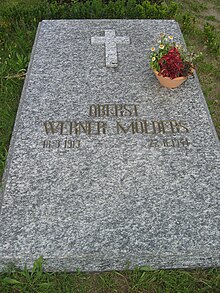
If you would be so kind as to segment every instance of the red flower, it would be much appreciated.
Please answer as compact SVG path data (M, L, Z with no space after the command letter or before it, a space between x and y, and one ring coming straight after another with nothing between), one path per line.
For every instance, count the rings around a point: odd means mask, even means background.
M187 75L184 69L185 69L185 67L180 55L180 54L177 48L174 47L170 49L168 53L163 56L159 61L160 69L159 75L161 75L165 77L169 77L172 79L177 78L175 77L185 76Z

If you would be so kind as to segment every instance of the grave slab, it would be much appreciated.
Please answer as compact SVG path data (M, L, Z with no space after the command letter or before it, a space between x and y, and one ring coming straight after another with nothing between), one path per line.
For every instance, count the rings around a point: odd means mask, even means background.
M40 22L13 132L4 180L4 189L0 219L0 267L1 271L10 261L21 267L26 263L29 268L39 256L43 256L45 269L49 271L67 270L96 271L123 269L129 264L131 269L137 266L148 266L152 268L186 268L219 266L219 243L220 146L197 76L188 79L180 88L170 90L160 86L148 64L148 51L155 44L160 33L172 34L177 41L184 41L179 26L174 20L48 20Z

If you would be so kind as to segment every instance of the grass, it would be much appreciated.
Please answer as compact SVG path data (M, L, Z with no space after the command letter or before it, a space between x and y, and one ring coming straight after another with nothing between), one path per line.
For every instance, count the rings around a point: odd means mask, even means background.
M79 292L82 293L108 293L117 292L121 293L136 292L162 293L166 292L191 293L200 292L209 293L218 293L220 286L220 269L172 270L152 270L144 269L126 270L122 272L115 271L111 272L93 273L84 273L80 272L70 273L63 272L59 273L53 273L43 272L43 261L40 257L35 263L31 272L26 269L22 270L11 268L5 273L0 274L0 292L9 293L18 293L22 292L27 293L71 293Z
M127 270L120 272L84 273L80 272L72 273L49 273L43 272L43 264L41 258L36 261L32 271L10 268L5 272L0 274L0 292L24 293L33 292L118 292L185 292L220 292L220 269L215 268L209 269L181 270L160 270L150 271L146 269ZM37 0L1 0L0 7L0 128L0 177L3 172L13 126L33 42L38 22L42 19L59 18L71 18L70 11L66 5L57 5L55 1ZM151 14L155 17L155 15L174 18L180 23L188 48L196 52L203 52L197 63L197 71L206 100L219 137L220 137L220 73L219 69L220 53L220 0L207 1L203 0L187 0L183 1L177 0L178 8L167 0L166 4L168 8L161 13L156 8L152 8ZM135 1L129 0L128 8L124 9L122 2L118 1L114 4L110 3L104 12L101 10L103 6L99 0L94 0L93 4L94 10L86 4L84 10L77 5L85 19L89 12L89 17L106 17L106 12L112 18L115 12L118 17L130 17L135 17L137 12L138 17L146 17L140 7L133 9Z

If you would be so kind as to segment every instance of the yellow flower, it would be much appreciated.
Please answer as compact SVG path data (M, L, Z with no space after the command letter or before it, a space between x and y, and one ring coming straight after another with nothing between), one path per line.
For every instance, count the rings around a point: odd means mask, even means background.
M152 46L151 51L155 51L155 47L153 47Z
M173 36L172 37L171 35L167 37L171 40L173 40Z
M164 49L164 45L162 44L160 44L159 48L162 49Z
M155 57L152 57L152 58L153 63L156 59Z

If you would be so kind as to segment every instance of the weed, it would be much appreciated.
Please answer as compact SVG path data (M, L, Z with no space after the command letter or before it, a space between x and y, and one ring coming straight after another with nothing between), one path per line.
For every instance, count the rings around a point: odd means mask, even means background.
M10 292L9 289L13 289L15 293L16 292L34 293L33 292L39 293L50 292L50 291L53 287L53 285L50 280L51 274L43 272L43 260L41 256L40 258L35 261L32 269L30 272L26 267L22 270L17 269L12 267L12 271L8 273L4 273L1 279L0 288L5 291L2 292Z
M207 22L204 26L204 35L205 41L207 45L208 50L216 55L218 55L220 51L220 43L218 39L217 38L217 33L214 26L208 23Z
M196 22L196 18L191 14L189 13L187 13L182 15L181 24L181 28L183 32L188 33L192 33L190 32L194 31Z
M209 15L211 16L206 16L206 20L209 21L217 21L216 17L213 15Z
M74 273L68 273L64 272L58 273L51 273L43 272L43 259L41 257L35 261L32 269L28 271L25 267L22 271L13 266L9 267L8 270L0 274L0 292L9 293L64 293L73 293L77 292L84 293L102 292L109 293L117 292L121 293L134 292L187 292L185 293L198 292L217 293L220 285L220 269L192 270L154 270L145 267L133 269L133 271L129 270L118 272L117 271L97 273L83 273L78 271Z

